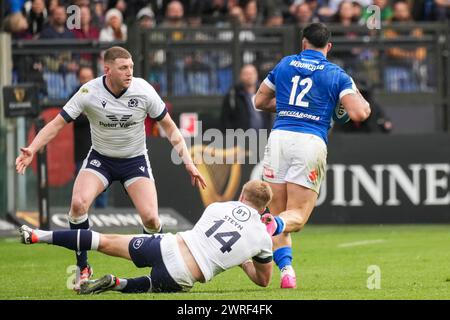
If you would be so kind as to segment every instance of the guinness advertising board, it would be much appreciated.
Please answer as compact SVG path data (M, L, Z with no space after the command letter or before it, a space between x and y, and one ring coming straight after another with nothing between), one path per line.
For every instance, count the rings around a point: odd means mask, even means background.
M314 211L310 219L310 223L353 223L357 224L372 223L450 223L450 136L446 134L412 135L354 134L331 134L329 143L327 173ZM149 155L158 194L159 206L172 208L193 223L199 218L206 206L215 201L237 200L242 185L255 175L256 166L252 164L230 164L196 165L207 180L208 187L205 191L191 186L190 178L183 165L175 165L171 159L172 146L165 138L152 138L147 141L149 150ZM115 206L133 206L119 184L113 190L112 198ZM244 152L237 147L213 151L226 154ZM190 151L208 150L206 146L192 145Z
M4 111L4 115L6 118L19 117L23 116L26 117L36 117L38 114L38 104L37 89L34 85L28 84L20 84L22 85L6 86L3 87Z

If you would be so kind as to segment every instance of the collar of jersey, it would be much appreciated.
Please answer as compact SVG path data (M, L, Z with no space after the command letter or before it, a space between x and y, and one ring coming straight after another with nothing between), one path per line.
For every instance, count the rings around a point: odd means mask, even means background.
M126 92L128 88L123 89L120 93L119 95L116 95L107 87L106 82L106 76L103 76L102 81L105 89L113 96L117 99L119 98Z
M326 58L323 53L320 52L315 50L310 49L306 49L301 52L301 55L303 55L316 58L325 59L327 59Z

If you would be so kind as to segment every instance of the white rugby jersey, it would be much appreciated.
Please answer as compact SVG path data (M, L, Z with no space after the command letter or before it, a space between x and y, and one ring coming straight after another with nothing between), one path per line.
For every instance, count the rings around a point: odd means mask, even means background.
M75 120L81 113L85 113L90 123L92 147L102 155L118 158L129 158L145 154L147 150L146 145L144 121L148 113L152 119L161 120L167 112L165 104L150 84L142 78L133 78L129 87L116 97L107 87L105 81L105 75L85 83L80 89L65 105L61 114L67 122Z
M198 264L207 282L216 275L227 269L241 264L245 261L251 258L260 263L267 263L272 261L272 241L270 235L267 233L265 225L261 222L259 213L254 209L238 201L229 201L231 202L214 203L207 207L202 216L191 231L179 232Z

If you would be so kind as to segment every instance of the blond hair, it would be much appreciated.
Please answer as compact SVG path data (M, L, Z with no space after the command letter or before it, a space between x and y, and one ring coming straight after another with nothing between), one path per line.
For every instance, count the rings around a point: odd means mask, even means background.
M27 20L24 15L20 12L16 12L18 13L14 13L7 16L4 21L4 25L5 31L12 33L18 33L27 29L28 28L28 24Z
M273 194L269 184L263 181L257 180L252 180L243 185L242 194L245 200L251 204L259 210L265 209L270 202L272 198Z
M118 46L114 46L106 50L104 54L104 61L110 63L115 61L113 60L120 58L127 59L132 58L130 52L123 48Z

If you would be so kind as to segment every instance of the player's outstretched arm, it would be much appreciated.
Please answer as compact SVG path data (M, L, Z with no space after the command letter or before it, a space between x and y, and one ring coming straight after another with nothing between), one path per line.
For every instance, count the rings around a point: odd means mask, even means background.
M264 83L261 83L261 84L255 96L255 101L254 99L255 107L255 108L262 111L266 111L275 113L276 111L275 91L274 91Z
M241 266L241 267L250 279L256 284L263 287L267 287L270 283L272 276L273 266L272 262L264 263L259 263L253 260L246 260Z
M204 178L195 166L188 150L186 144L182 135L180 131L168 113L167 113L162 120L159 121L169 140L174 148L175 149L185 165L187 171L191 177L191 182L193 186L197 186L202 188L206 188L206 182Z
M24 174L25 170L29 165L32 161L35 153L50 142L67 123L61 115L57 115L54 119L47 124L37 135L29 146L25 148L21 148L21 153L16 159L16 171L21 174Z

